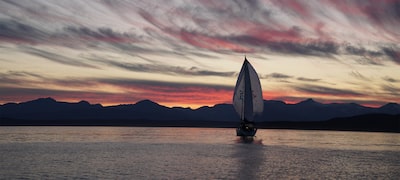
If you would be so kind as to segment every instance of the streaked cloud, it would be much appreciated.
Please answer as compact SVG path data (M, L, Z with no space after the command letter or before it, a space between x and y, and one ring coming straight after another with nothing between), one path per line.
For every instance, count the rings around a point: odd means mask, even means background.
M353 90L343 89L327 87L323 86L311 85L298 85L293 87L298 91L315 95L328 95L333 96L352 97L363 96L363 94L359 92L357 92Z
M387 49L386 47L382 49L383 51L390 59L391 60L396 63L400 65L400 49L388 48Z
M173 66L154 62L146 64L142 63L137 63L121 62L104 58L100 58L96 57L98 58L90 58L91 60L104 63L105 64L123 69L130 71L139 72L157 73L164 74L175 75L198 76L214 76L231 77L236 73L234 72L226 72L212 71L198 68L198 67L193 66L189 68L184 67L180 66Z
M280 73L275 73L277 72L269 74L262 76L261 77L262 79L266 78L281 79L289 79L293 77L293 76L288 75Z
M400 20L399 1L352 0L348 1L316 0L305 1L291 0L210 1L206 0L170 1L166 6L157 1L81 1L77 0L65 1L38 1L0 1L0 89L8 88L7 94L4 90L0 94L0 101L5 102L4 94L12 95L12 90L20 91L14 97L20 97L24 93L39 96L61 96L66 97L69 92L75 97L100 99L101 94L107 97L104 101L116 103L150 97L154 97L167 104L179 105L179 101L189 104L205 99L204 103L230 102L231 88L234 84L243 56L246 55L258 71L265 91L271 94L271 98L280 98L291 101L312 96L329 101L350 99L359 102L382 102L393 97L399 88L400 42ZM270 91L283 88L289 88L279 93ZM364 87L370 87L371 91L366 91ZM46 88L38 87L46 83ZM290 95L294 91L300 95Z
M382 79L388 82L395 83L400 82L400 79L397 79L387 76L383 77Z
M54 62L59 63L66 65L82 67L93 68L97 68L96 66L88 64L89 63L82 62L82 60L70 58L70 57L62 55L58 53L55 53L44 50L34 48L30 47L19 47L21 48L19 49L28 54L34 55Z
M400 95L400 88L396 87L393 85L382 85L382 88L385 92L394 97L399 97Z
M299 77L298 76L297 80L302 81L313 82L317 82L321 81L321 79L313 78Z
M361 74L361 73L357 71L353 71L349 74L352 76L356 78L357 79L365 81L370 81L370 79Z

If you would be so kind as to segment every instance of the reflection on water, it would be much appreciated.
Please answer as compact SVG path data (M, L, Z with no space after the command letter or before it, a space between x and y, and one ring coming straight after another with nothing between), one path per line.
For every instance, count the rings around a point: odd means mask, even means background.
M253 138L255 139L247 139L239 138L238 141L239 142L235 147L235 151L233 155L237 160L238 173L237 176L240 179L259 179L261 172L263 164L266 160L265 156L263 151L265 150L263 147L261 139Z
M8 126L0 127L0 143L29 142L111 142L174 143L206 143L229 144L241 142L235 134L235 129L221 128L165 128L143 127L71 127L49 126L42 127L36 126L20 126L16 127ZM291 130L277 130L261 129L257 132L257 136L251 144L261 144L273 146L283 146L309 148L319 148L349 150L385 150L400 151L400 133L394 133L362 132L340 131L313 131Z
M44 127L36 126L32 127L28 126L19 126L17 127L0 127L0 143L27 142L112 142L173 143L199 143L222 144L232 144L241 143L235 133L235 129L223 128L167 128L145 127L71 127L49 126ZM339 131L313 131L291 130L275 130L261 129L257 132L257 136L251 144L262 144L270 146L283 146L309 148L316 148L356 150L387 150L400 151L400 133L394 133L359 132Z
M256 137L237 137L235 140L236 143L249 144L258 144L262 145L263 143L262 144L262 139L260 139Z
M383 150L400 151L400 134L398 133L365 132L337 131L299 130L265 130L258 134L257 134L259 138L263 139L264 144L273 145L281 145L293 147L313 148L337 149L342 150L368 150L372 151Z
M277 130L269 130L259 129L253 141L244 141L236 136L235 129L213 128L158 128L136 127L0 127L0 179L74 179L78 178L97 179L190 179L194 178L203 179L349 179L394 179L400 176L399 166L400 158L400 134L386 133L319 131Z

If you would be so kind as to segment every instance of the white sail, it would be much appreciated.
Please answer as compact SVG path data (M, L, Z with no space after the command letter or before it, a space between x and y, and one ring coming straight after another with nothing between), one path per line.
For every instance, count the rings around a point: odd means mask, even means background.
M254 115L257 114L262 113L263 109L263 100L261 87L259 79L257 74L255 70L246 58L245 59L238 77L233 97L233 104L236 111L240 115L241 120L254 121Z

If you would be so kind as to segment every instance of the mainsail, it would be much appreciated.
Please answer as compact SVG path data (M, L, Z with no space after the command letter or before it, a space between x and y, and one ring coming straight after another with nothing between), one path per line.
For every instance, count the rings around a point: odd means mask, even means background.
M262 91L259 79L257 74L255 70L246 58L245 59L238 77L233 97L233 104L236 111L239 115L242 121L253 122L254 120L254 115L262 113L263 109L263 102Z

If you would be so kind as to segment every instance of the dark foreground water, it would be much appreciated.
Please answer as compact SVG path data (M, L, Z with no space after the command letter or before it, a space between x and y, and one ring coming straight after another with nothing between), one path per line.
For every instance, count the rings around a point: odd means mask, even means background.
M148 179L286 179L386 179L398 179L400 175L400 134L386 133L319 131L278 130L258 130L256 139L251 143L246 143L235 137L235 129L201 128L154 128L132 127L0 127L0 179L17 179L21 178L36 179Z

